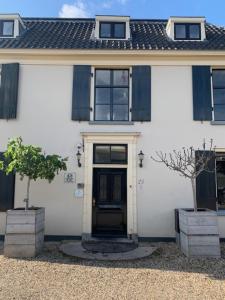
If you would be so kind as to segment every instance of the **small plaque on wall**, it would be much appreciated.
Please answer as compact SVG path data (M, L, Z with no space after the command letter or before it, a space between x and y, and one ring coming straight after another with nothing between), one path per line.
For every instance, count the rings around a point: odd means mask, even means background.
M84 196L84 190L82 189L77 189L75 192L75 197L78 198L83 198Z
M64 174L64 183L75 183L76 174L74 173L68 172Z

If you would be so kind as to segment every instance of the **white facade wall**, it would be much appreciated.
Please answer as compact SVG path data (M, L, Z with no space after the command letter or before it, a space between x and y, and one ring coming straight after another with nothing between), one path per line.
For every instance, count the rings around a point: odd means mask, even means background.
M75 156L77 144L83 141L80 132L93 131L103 132L107 131L120 132L140 132L137 143L137 154L141 150L145 153L144 166L141 170L137 165L137 219L138 235L142 237L174 237L174 208L185 207L192 207L192 195L190 183L176 174L168 170L162 165L156 163L150 158L156 150L170 151L179 148L192 145L197 147L201 145L203 138L209 139L213 138L217 147L225 149L224 126L214 126L207 122L193 122L192 99L192 74L191 63L183 65L169 62L164 65L158 65L150 63L152 67L152 121L148 123L141 123L137 122L133 125L91 125L87 122L76 122L71 120L73 65L81 62L74 62L69 65L57 64L48 64L43 61L42 63L29 64L22 62L20 66L20 74L18 112L16 120L0 120L0 151L4 151L7 144L8 138L22 136L24 143L40 145L47 153L56 153L68 158L68 172L76 172L76 183L84 183L83 172L83 167L78 169ZM46 235L70 235L77 236L82 234L83 200L75 197L76 184L64 184L64 173L62 173L50 184L44 181L31 182L31 205L46 207ZM22 201L25 194L25 184L17 176L15 192L15 208L24 205ZM225 237L225 216L220 216L219 221L221 237ZM0 212L0 234L4 234L5 214ZM130 60L130 66L135 63Z

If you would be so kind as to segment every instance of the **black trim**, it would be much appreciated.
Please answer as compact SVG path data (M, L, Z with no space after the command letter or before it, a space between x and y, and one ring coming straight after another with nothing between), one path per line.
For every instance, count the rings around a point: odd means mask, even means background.
M55 241L72 240L82 240L82 237L80 236L76 236L58 235L45 235L44 239L45 241L46 242L51 241ZM161 242L176 242L176 238L174 237L138 237L138 241L141 242L156 242L154 243ZM0 235L0 241L4 241L5 237L4 235ZM225 238L220 238L220 242L225 242ZM114 238L116 237L108 236L106 237L109 238ZM121 236L121 238L124 238L126 236ZM104 237L102 236L102 238L106 238ZM118 238L117 236L116 238Z
M80 240L83 238L80 236L75 236L59 235L45 235L44 237L44 241L56 241L71 240Z
M141 242L176 242L176 238L174 237L138 237L138 241Z
M128 162L128 145L126 144L94 144L93 147L93 164L107 164L105 165L112 164L117 164L126 165ZM95 155L96 147L98 146L106 146L110 147L110 161L108 162L102 162L100 163L95 161ZM125 147L126 153L126 160L122 161L113 161L111 158L111 147L114 146L121 146Z
M14 35L14 20L1 20L0 23L0 37L13 37ZM12 34L10 35L3 35L3 24L5 23L13 23Z
M201 24L197 23L174 23L174 40L189 40L187 41L194 40L201 40ZM199 37L197 38L191 38L190 35L190 26L193 26L191 25L195 25L199 27ZM184 25L185 27L185 33L186 33L184 38L178 38L176 37L177 31L177 24L178 26L180 25Z
M105 22L100 22L99 31L99 36L100 38L111 39L125 39L126 37L126 22L109 22L103 21ZM103 36L101 32L101 30L102 24L106 24L110 25L110 37L106 36ZM122 25L124 26L123 35L122 37L117 37L115 34L115 25Z
M130 95L130 90L129 69L106 69L102 68L104 69L95 69L95 79L94 83L95 87L94 94L94 120L98 122L104 121L107 122L116 122L129 121L129 115ZM116 105L127 106L128 110L128 118L123 120L113 120L113 105L114 107L113 98L113 89L115 89L116 88L127 88L128 90L128 101L127 105L125 104L114 104ZM96 89L98 88L106 88L110 89L110 103L108 104L97 104L96 101ZM128 85L114 85L113 82L113 72L116 71L127 71L128 73ZM110 107L110 120L105 119L105 120L96 119L96 106L100 106L101 105L109 105ZM96 77L97 79L96 73L99 71L110 71L110 84L108 85L97 85L96 82Z

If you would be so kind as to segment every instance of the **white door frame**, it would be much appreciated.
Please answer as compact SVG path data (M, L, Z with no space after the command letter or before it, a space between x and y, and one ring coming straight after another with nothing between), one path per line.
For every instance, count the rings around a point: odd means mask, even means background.
M87 240L91 238L92 232L92 214L93 170L94 167L123 168L127 168L127 233L129 238L136 239L137 237L137 204L136 200L137 178L137 146L137 139L140 134L139 132L120 132L116 133L110 132L82 132L81 134L83 138L84 146L84 191L83 214L83 221L82 238ZM127 144L128 148L128 165L93 165L93 144Z

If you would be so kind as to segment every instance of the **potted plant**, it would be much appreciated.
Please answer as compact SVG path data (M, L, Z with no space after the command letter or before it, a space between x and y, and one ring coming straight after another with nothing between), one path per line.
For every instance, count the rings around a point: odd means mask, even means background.
M38 179L44 179L49 181L49 184L60 170L66 170L66 158L62 158L56 154L52 155L45 155L40 147L29 145L24 145L21 137L15 139L9 140L6 151L4 153L4 160L0 162L0 169L7 174L12 173L18 174L22 181L25 177L27 180L27 185L25 203L25 208L18 208L7 211L6 224L6 230L4 246L4 255L11 257L33 257L37 255L42 248L44 240L44 229L45 209L43 208L30 207L29 201L30 199L30 185L32 181L36 181Z
M196 193L196 178L203 172L214 172L215 170L209 169L209 162L213 159L215 159L215 152L213 148L213 142L211 139L209 149L206 149L206 144L204 140L202 150L196 150L192 147L187 148L183 147L182 150L175 150L171 153L166 154L161 151L156 153L157 158L151 157L155 162L163 163L171 170L178 172L180 176L189 179L191 183L193 196L193 208L189 209L179 209L179 215L180 241L180 246L183 253L189 257L201 256L214 257L220 257L220 249L218 225L217 214L215 211L204 208L199 209L197 204Z

